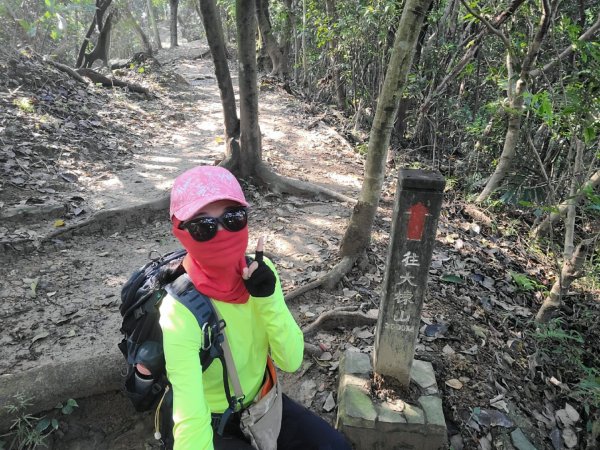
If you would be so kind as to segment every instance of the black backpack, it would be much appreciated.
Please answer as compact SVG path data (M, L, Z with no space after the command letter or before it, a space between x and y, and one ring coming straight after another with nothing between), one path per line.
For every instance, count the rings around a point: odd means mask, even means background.
M168 380L166 374L162 338L162 331L159 324L159 308L162 300L168 292L188 308L195 316L203 333L203 346L199 355L203 372L207 369L215 358L220 359L223 367L223 378L226 396L232 413L236 408L238 400L231 395L222 346L225 322L219 319L211 300L203 294L197 291L182 266L182 261L186 254L186 250L179 250L152 260L134 272L122 288L120 312L123 318L121 330L125 338L117 345L127 361L128 369L123 386L123 390L137 411L146 411L158 406L165 406L165 397L170 393ZM135 385L135 366L139 362L148 368L152 375L152 383L141 389ZM218 427L221 431L230 414L223 414L223 423Z

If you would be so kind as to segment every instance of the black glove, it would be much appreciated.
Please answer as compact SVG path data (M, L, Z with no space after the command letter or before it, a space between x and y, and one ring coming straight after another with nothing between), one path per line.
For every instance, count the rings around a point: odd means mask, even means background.
M252 297L268 297L274 294L276 281L274 272L271 269L263 260L263 251L256 251L254 261L259 265L248 279L243 279L246 288Z

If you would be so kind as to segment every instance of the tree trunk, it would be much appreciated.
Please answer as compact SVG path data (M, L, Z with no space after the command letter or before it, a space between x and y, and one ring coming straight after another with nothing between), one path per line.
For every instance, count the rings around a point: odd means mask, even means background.
M111 11L103 23L100 16L97 16L96 23L100 31L100 32L93 50L89 53L84 54L84 60L81 67L86 68L91 68L94 62L99 59L102 60L105 66L109 67L108 61L109 57L111 33L113 23L114 11Z
M256 38L255 33L257 25L254 0L236 0L236 23L238 39L240 118L240 162L239 173L243 177L255 174L262 157L261 139L258 118L258 99L256 57Z
M307 52L306 45L307 47L306 37L307 19L307 15L306 0L302 0L302 31L301 35L302 55L302 83L305 88L308 84L307 59Z
M83 67L85 63L86 53L88 47L93 33L96 28L100 34L105 24L102 23L102 19L104 14L110 5L113 0L96 0L96 8L94 16L92 21L87 31L79 51L75 67Z
M576 218L577 207L575 200L576 194L580 184L581 174L583 167L583 153L585 145L581 140L575 138L575 143L576 149L571 182L568 199L567 200L567 214L565 222L565 231L563 255L563 260L568 260L572 257L574 249L575 224Z
M150 56L154 55L153 54L152 48L148 38L132 14L127 2L123 3L123 9L124 13L127 18L131 23L134 29L138 35L144 47L144 52Z
M287 61L283 59L283 54L275 37L273 34L269 14L269 0L255 0L255 7L258 26L263 43L271 60L272 66L272 70L271 75L286 78L288 77L289 73Z
M532 235L539 237L548 232L551 228L559 219L567 214L568 208L570 203L570 199L568 199L557 207L557 211L551 213L549 217L542 222L532 231ZM587 190L593 190L600 186L600 170L597 170L590 178L587 182L582 185L572 200L577 204L580 202Z
M597 237L594 239L590 239L582 242L578 245L570 259L564 261L562 268L557 280L553 285L551 291L545 299L536 316L535 320L539 323L547 323L552 317L554 312L559 309L562 301L562 297L567 293L572 283L585 274L582 269L587 256L594 248L597 242Z
M87 49L92 35L96 26L96 15L95 15L87 31L79 51L76 62L75 67L82 67Z
M416 44L423 22L426 13L432 0L406 0L397 30L395 39L382 90L377 105L374 122L371 130L364 179L358 202L354 209L342 242L340 252L343 257L355 257L367 248L370 242L372 226L379 200L384 177L386 160L390 138L400 99L405 88L409 71L411 67Z
M510 169L516 154L516 150L520 134L521 121L523 110L524 98L533 64L537 57L542 43L548 31L553 12L547 0L542 0L542 12L539 26L535 36L522 63L519 78L516 83L513 95L510 94L511 74L513 66L512 55L512 50L507 47L508 56L507 63L509 74L509 90L510 108L508 125L503 148L498 164L494 172L477 198L476 202L480 203L484 201L498 188Z
M173 48L178 46L177 33L178 35L177 28L177 16L178 6L179 0L169 0L170 10L170 47Z
M510 102L509 109L510 107L508 123L503 149L499 161L493 174L488 181L484 189L476 199L478 203L482 202L487 199L492 192L497 188L508 173L514 159L519 138L522 114L522 109L524 101L524 95L527 85L525 80L519 79L516 86L514 95Z
M215 67L215 73L219 88L224 117L224 121L225 135L227 144L226 157L229 158L239 159L239 148L240 122L238 118L234 91L227 61L227 57L224 36L215 0L200 0L197 4L199 7L200 16L204 26L207 39Z
M289 64L290 58L291 53L292 55L292 37L296 34L293 32L294 28L295 19L293 11L293 0L284 0L285 10L285 26L283 32L281 46L283 59Z
M337 47L337 39L333 38L328 44L329 47L330 59L332 70L336 101L338 108L343 111L346 107L346 98L344 86L342 82L340 69L339 54ZM326 11L329 19L329 23L332 24L337 22L337 15L335 3L335 0L326 0Z
M154 12L154 9L152 5L152 0L147 0L146 2L150 23L152 28L157 49L162 49L162 45L158 28Z

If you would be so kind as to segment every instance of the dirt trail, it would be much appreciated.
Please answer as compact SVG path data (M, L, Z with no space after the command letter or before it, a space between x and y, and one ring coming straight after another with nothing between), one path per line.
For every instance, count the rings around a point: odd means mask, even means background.
M0 374L24 370L52 360L70 359L72 353L84 348L89 352L103 352L112 347L118 338L118 309L120 287L131 272L145 262L151 252L164 253L178 247L170 235L166 209L155 214L158 221L147 224L144 217L137 228L129 221L125 230L118 219L102 224L102 234L57 237L53 245L44 245L40 251L7 255L11 263L2 280L0 316L3 322L0 338ZM181 124L163 132L170 134L171 147L150 147L134 155L130 168L112 172L86 186L89 209L95 211L138 206L166 195L175 176L187 168L200 164L211 164L222 155L221 132L222 128L221 107L211 62L207 60L187 60L179 62L175 57L206 50L203 46L179 48L180 55L169 53L174 62L163 61L164 65L177 64L181 74L192 86L179 105L170 105L186 118ZM345 167L335 162L344 156L354 158L348 149L337 150L334 132L322 125L309 131L303 128L310 120L303 118L301 103L281 91L272 90L261 94L261 128L265 142L264 158L280 173L308 180L329 180L328 187L354 196L358 185L359 171L350 174L339 171ZM276 259L285 258L287 266L297 275L306 267L307 255L318 255L323 245L336 246L336 236L343 228L341 218L349 214L346 206L295 198L282 198L250 187L246 191L252 208L251 247L260 233L268 237L267 249ZM316 225L328 230L332 237L324 243L319 240L320 236L305 233ZM53 233L52 220L29 224L35 229ZM282 267L282 276L286 287L290 287L290 279ZM330 155L323 155L322 142L329 143ZM293 160L289 154L302 154L302 160Z
M146 146L120 162L121 170L108 170L100 176L92 174L64 195L79 195L87 200L84 207L89 213L83 218L71 217L66 226L76 226L79 220L96 225L78 233L61 235L31 252L31 244L19 252L19 245L0 256L6 270L0 283L0 375L18 373L33 368L94 355L113 354L120 339L119 295L121 286L133 270L146 262L150 254L163 254L178 247L170 232L166 209L146 211L143 206L166 196L176 174L197 164L212 164L222 156L222 113L212 62L206 59L189 59L207 49L203 43L192 43L158 55L164 68L174 68L189 83L177 94L160 98L166 110L167 126L157 124L157 138L149 138ZM360 159L333 130L321 123L306 129L314 120L299 101L269 83L264 83L261 90L260 105L265 160L280 174L319 183L350 196L356 196L362 171ZM280 266L280 276L286 290L325 271L332 251L337 248L349 210L348 206L330 202L281 196L244 185L251 208L251 228L250 251L259 235L267 236L267 252ZM109 397L85 403L73 418L61 417L70 432L61 433L57 448L134 448L131 439L122 447L123 434L136 433L136 442L146 435L149 418L141 419L134 415L126 423L85 424L87 416L100 421L101 410L115 404L117 423L133 413L120 399ZM318 313L330 308L337 296L315 296L300 308L295 307L293 312L302 324L315 313L304 315L309 309ZM33 215L24 227L39 237L56 232L52 219L42 213ZM285 380L291 397L300 396L302 372ZM102 211L119 209L119 214L103 218Z

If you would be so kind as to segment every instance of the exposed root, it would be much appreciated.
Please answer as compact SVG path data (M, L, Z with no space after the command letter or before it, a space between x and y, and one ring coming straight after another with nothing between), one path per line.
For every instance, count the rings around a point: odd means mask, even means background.
M354 264L357 258L349 257L344 257L339 263L330 270L327 274L320 278L298 288L286 294L285 301L288 302L311 290L318 288L322 286L327 290L333 290L337 284L346 273L348 273Z
M60 229L44 237L42 241L48 241L60 237L69 236L81 232L92 233L102 231L105 233L124 228L127 224L135 222L137 225L153 218L160 214L167 216L170 199L169 194L154 201L131 207L102 210L83 221Z
M93 82L101 85L105 87L123 87L133 92L141 93L146 95L150 95L150 91L146 88L138 84L126 82L115 78L109 78L89 68L84 68L74 69L68 66L44 57L44 61L61 71L69 75L76 80L84 84L88 84L87 78Z
M298 297L306 292L319 288L324 283L325 277L322 277L298 288L285 295L285 301L288 302Z
M79 68L76 72L81 75L85 77L90 79L93 83L98 83L105 87L124 87L133 92L141 93L146 95L150 95L150 91L146 88L140 85L134 83L130 83L114 78L109 78L91 69L87 68Z
M76 80L87 85L88 81L84 78L72 68L63 64L54 61L44 57L44 61L50 64L62 72L66 73Z
M305 353L314 357L319 357L323 352L319 346L305 342L304 345L304 351Z
M356 203L356 200L352 198L327 188L276 174L265 165L261 163L257 166L256 173L257 177L264 183L274 192L287 193L294 195L305 196L330 198L335 200L352 204Z
M476 206L475 205L467 204L463 209L463 213L475 220L486 227L491 228L493 224L492 220L489 215Z
M332 268L330 272L326 275L326 279L323 285L326 290L333 290L340 281L344 275L346 275L351 269L358 258L358 254L357 256L347 256L343 257L341 261Z
M193 57L193 59L203 59L208 57L211 56L211 50L209 49L200 54L200 55Z
M322 314L313 322L307 326L302 330L305 338L312 336L318 331L322 329L332 329L338 327L355 327L369 325L375 325L377 321L377 317L370 316L359 310L352 311L348 311L348 307L340 307Z

